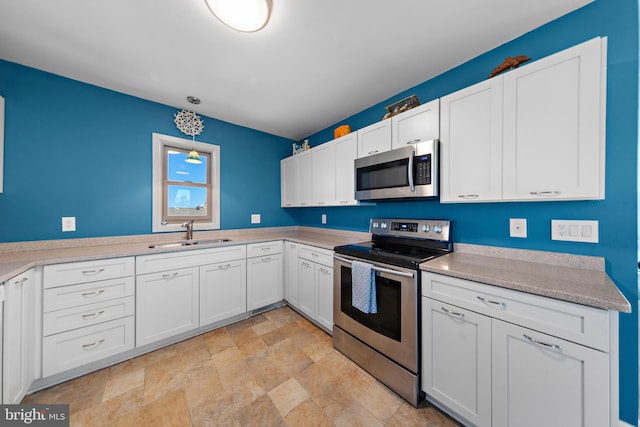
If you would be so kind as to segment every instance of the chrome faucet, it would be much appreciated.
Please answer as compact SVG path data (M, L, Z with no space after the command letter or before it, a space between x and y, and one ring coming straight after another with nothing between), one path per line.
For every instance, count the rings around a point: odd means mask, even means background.
M193 225L195 220L191 220L186 222L185 222L180 226L186 228L186 240L192 240L193 238Z

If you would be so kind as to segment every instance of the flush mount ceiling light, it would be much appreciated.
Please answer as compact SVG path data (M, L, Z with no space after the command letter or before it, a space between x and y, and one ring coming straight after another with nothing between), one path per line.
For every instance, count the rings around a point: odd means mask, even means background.
M214 15L222 22L226 25L236 30L243 32L253 32L258 31L265 27L269 20L272 8L272 0L205 0L206 4Z

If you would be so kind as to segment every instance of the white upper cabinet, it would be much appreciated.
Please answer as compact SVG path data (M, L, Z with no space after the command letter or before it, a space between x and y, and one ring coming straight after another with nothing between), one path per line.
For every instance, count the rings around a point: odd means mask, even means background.
M335 199L338 205L355 205L359 203L355 199L355 189L354 162L357 157L357 133L354 132L334 140L335 150Z
M313 171L312 168L312 152L310 149L295 156L297 163L297 169L296 173L297 179L297 206L309 206L313 203L312 194Z
M480 83L441 98L441 202L464 202L500 200L502 195L502 81L498 77Z
M335 174L336 170L335 159L335 146L332 141L316 147L312 150L312 161L313 179L312 192L314 205L332 205L336 204L335 199L335 184L336 178Z
M281 207L292 207L297 205L298 201L298 197L297 192L298 192L297 179L297 163L295 155L281 160Z
M605 140L604 136L606 53L606 40L597 38L540 60L504 75L504 178L503 195L505 199L520 200L543 198L574 199L604 199L604 166Z
M392 124L392 149L403 147L407 144L411 144L429 140L438 139L440 136L440 101L437 99L406 111L391 118Z
M359 158L391 150L391 131L392 123L391 119L386 119L368 126L357 131L358 143L358 156Z
M442 117L441 125L442 175L441 202L488 201L567 200L604 199L606 57L606 39L596 38L447 96L441 99Z

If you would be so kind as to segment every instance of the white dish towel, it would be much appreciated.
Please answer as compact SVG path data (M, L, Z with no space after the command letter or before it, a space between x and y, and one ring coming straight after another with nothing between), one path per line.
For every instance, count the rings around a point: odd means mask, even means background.
M376 288L375 283L375 273L371 264L359 261L353 261L351 266L352 280L352 306L365 313L377 314Z

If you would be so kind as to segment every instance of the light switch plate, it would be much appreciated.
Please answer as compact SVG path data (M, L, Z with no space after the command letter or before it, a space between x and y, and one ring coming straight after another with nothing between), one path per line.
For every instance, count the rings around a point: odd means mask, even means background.
M261 221L261 215L259 214L251 214L251 224L259 224Z
M552 240L599 243L598 220L551 220L551 236Z
M65 232L69 232L76 231L76 218L74 217L62 217L62 231Z
M509 222L510 228L510 237L527 238L527 220L524 218L510 218Z

